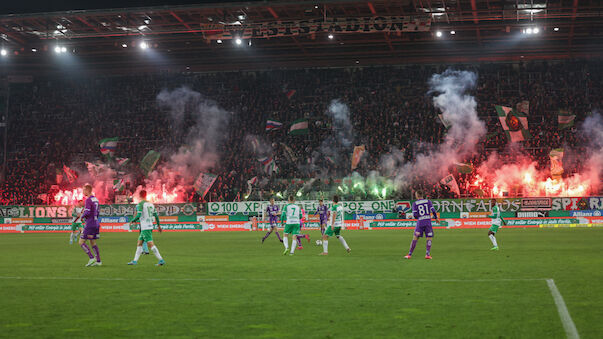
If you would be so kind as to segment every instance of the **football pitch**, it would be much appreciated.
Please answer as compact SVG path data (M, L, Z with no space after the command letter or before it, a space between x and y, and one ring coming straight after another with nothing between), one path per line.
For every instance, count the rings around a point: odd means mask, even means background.
M13 338L32 337L92 337L307 338L561 338L569 337L602 338L603 332L603 229L502 229L498 236L501 251L493 252L485 230L436 230L432 251L433 260L424 260L425 240L420 240L412 260L404 260L412 235L412 231L343 231L353 253L347 254L337 240L331 239L329 257L317 256L322 248L313 244L320 232L312 230L312 242L292 256L282 256L283 247L273 233L263 246L260 242L263 232L177 232L154 234L155 241L168 265L156 268L154 255L143 256L136 267L125 264L133 258L137 233L104 233L99 243L103 267L83 267L88 259L78 245L68 245L68 234L0 234L0 336Z

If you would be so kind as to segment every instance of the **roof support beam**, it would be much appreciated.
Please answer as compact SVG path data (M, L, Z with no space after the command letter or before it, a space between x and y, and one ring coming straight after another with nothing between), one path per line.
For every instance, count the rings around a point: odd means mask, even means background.
M572 10L571 23L570 30L568 38L568 44L570 48L571 48L573 40L575 23L576 16L578 5L578 0L574 0L573 3Z

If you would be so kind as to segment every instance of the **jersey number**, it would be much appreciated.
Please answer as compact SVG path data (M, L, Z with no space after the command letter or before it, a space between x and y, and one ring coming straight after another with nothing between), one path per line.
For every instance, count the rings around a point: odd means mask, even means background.
M418 205L419 215L422 216L429 214L429 212L426 205Z

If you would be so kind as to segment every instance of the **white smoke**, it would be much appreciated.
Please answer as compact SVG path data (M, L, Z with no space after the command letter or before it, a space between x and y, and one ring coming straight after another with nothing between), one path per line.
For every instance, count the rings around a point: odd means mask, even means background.
M178 195L178 200L182 200L184 194L191 186L200 173L211 172L220 162L219 149L227 135L226 131L232 113L220 108L215 101L204 97L202 94L185 86L171 91L164 89L156 96L159 107L166 109L172 125L173 135L183 135L185 144L180 146L176 151L170 150L171 155L151 173L145 183L147 191L151 191L158 194Z
M410 187L418 181L437 182L448 173L451 166L456 163L475 153L478 140L486 134L486 128L484 122L479 119L476 110L477 105L474 97L467 92L475 87L477 78L476 73L465 71L456 71L450 69L441 74L434 74L429 82L430 88L429 94L434 94L433 105L441 111L445 120L449 121L451 125L442 144L436 145L422 143L418 147L424 150L415 155L415 160L411 162L405 162L402 152L394 152L382 157L381 162L383 174L394 179L395 184L398 189Z

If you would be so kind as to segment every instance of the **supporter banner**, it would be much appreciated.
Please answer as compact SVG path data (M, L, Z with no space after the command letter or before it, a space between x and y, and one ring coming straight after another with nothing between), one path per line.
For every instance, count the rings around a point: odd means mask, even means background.
M208 214L235 214L240 213L248 215L262 213L269 201L248 201L246 202L212 202L208 203ZM392 211L395 205L393 200L386 200L382 201L348 201L342 202L345 211L351 213ZM299 201L295 203L300 204L307 213L313 213L316 211L318 204L318 200L308 201ZM287 202L285 201L280 201L275 203L282 208ZM331 206L331 202L325 202L326 206Z
M537 197L535 198L497 198L500 207L502 212L514 212L528 210L543 210L562 211L585 210L603 210L603 197ZM434 207L438 212L445 213L476 212L490 212L489 204L491 199L432 199ZM396 201L397 206L411 207L410 206L414 200Z
M240 39L283 37L288 37L321 32L342 33L364 33L387 32L424 32L430 30L431 20L428 18L415 18L408 16L381 16L379 17L353 17L341 18L333 17L305 20L278 21L274 22L243 24L239 23L230 25L213 25L216 27L210 30L222 31L220 33L212 34L206 34L206 38L212 40L242 38Z
M0 217L5 218L71 218L72 206L0 206ZM156 204L155 207L160 216L191 216L197 214L197 204L189 203L183 203L179 204ZM113 204L111 205L100 205L99 213L101 217L108 217L131 216L135 215L135 205L125 204Z

